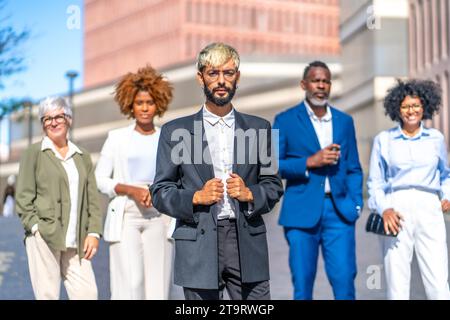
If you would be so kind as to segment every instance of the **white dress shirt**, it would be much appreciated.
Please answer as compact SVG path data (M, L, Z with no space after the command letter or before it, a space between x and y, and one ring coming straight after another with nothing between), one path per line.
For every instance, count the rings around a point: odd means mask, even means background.
M65 243L67 248L77 248L77 219L79 179L79 173L73 158L74 154L77 153L82 154L82 151L74 144L70 141L68 141L68 150L64 159L56 149L52 141L46 136L43 140L41 146L41 151L48 149L52 150L54 154L60 161L67 174L69 184L70 204L69 222L67 230ZM38 226L36 223L32 228L33 235L38 230ZM91 233L88 235L99 238L99 235L95 233Z
M328 106L327 106L326 110L326 114L320 118L316 116L314 112L311 108L305 99L305 104L307 112L312 123L316 134L321 148L322 149L329 145L333 143L332 120L332 115ZM331 190L329 180L327 176L325 179L325 193L329 193Z
M221 219L236 218L234 204L232 199L226 192L226 180L230 178L230 174L232 171L234 148L234 137L235 125L234 108L228 114L223 117L220 117L210 112L205 105L203 107L203 123L214 170L215 178L221 179L224 186L224 196L222 200L217 203L215 213L220 221Z
M127 195L117 195L114 189L117 184L133 184L140 181L133 181L132 179L142 180L134 176L135 167L129 167L129 154L136 154L131 148L138 147L142 149L142 145L136 145L129 142L134 139L136 123L134 122L128 126L112 130L108 132L108 136L102 148L101 153L96 166L95 173L98 189L104 194L108 196L111 200L108 205L107 213L105 219L103 236L105 241L110 242L118 242L122 240L122 235L124 215L125 209L130 201ZM148 151L153 153L152 157L146 160L148 166L154 166L151 170L156 172L156 163L157 143L159 139L155 139L160 133L160 127L155 127L156 132L149 137L156 143L144 146ZM172 218L167 233L167 238L171 239L172 234L175 227L176 219ZM154 179L150 173L144 180L150 179L147 183L152 183Z
M68 141L68 150L66 156L63 158L59 152L56 149L52 141L46 136L43 140L41 147L42 152L47 149L52 150L55 155L60 161L67 174L69 184L70 202L70 209L69 220L66 237L66 247L71 248L77 248L77 234L76 230L77 220L78 196L79 174L75 163L73 159L73 155L77 152L82 154L81 150L75 145L72 142Z
M399 190L410 189L415 189L438 194L443 199L450 200L450 172L448 161L446 144L443 134L436 129L424 127L422 123L420 129L416 136L410 137L404 134L400 126L382 132L375 136L371 155L369 175L367 183L369 196L368 204L370 209L377 212L381 215L386 209L393 208L392 199L392 193Z

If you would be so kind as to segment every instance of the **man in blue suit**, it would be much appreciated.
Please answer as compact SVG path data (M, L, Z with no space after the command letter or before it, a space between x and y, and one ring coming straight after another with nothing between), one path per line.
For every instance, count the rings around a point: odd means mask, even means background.
M332 107L328 102L331 86L331 74L327 64L315 60L305 68L301 85L306 94L306 99L299 104L277 115L275 119L273 128L279 130L280 174L287 182L286 190L280 215L279 223L284 227L285 235L290 248L289 261L294 287L294 299L312 299L313 287L316 274L319 248L321 245L327 275L333 289L335 299L355 299L354 280L356 276L355 223L363 206L362 191L362 171L359 160L353 121L350 116Z

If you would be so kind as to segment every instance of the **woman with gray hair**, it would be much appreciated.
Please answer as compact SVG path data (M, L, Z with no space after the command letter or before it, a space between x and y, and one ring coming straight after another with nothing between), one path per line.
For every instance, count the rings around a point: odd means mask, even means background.
M90 261L96 253L102 228L102 218L99 206L97 187L90 155L86 150L77 146L68 139L68 131L72 122L72 110L64 99L59 97L51 97L43 100L39 107L39 115L45 136L42 141L32 145L22 154L17 182L16 199L16 210L25 229L25 242L28 259L31 282L36 299L59 299L61 278L63 280L69 299L97 299L97 289L93 269Z

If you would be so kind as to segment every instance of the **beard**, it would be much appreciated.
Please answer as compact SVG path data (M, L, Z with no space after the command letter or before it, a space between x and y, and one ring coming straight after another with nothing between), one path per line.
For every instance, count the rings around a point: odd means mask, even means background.
M328 95L327 97L323 99L319 99L315 98L313 94L307 93L306 96L307 99L313 106L322 107L326 106L328 102Z
M225 85L220 85L211 90L205 85L203 88L203 90L207 100L220 107L224 106L231 102L236 92L237 86L237 82L235 81L231 89L226 87ZM216 97L214 94L214 90L219 88L221 89L225 89L228 93L228 95L224 97Z

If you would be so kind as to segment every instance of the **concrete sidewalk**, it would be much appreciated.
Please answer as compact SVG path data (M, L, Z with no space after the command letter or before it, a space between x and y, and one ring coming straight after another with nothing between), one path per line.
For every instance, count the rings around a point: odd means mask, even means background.
M34 299L29 277L27 261L23 239L23 230L18 217L12 218L0 218L0 299ZM385 299L385 284L380 243L380 237L373 234L366 233L364 229L368 213L364 211L356 226L358 274L356 281L357 299ZM269 247L271 278L271 291L272 299L279 300L291 300L293 295L290 272L288 264L288 246L283 233L283 229L277 224L279 204L273 212L264 216L268 230L267 234ZM99 293L99 299L109 299L110 295L109 280L109 263L108 246L105 242L101 241L100 249L93 262ZM322 258L320 256L314 292L314 299L333 299L332 292L324 271ZM417 265L414 261L412 273L411 299L426 299ZM184 299L182 288L172 285L170 299ZM446 214L447 242L450 237L450 216ZM64 288L60 298L67 299Z

